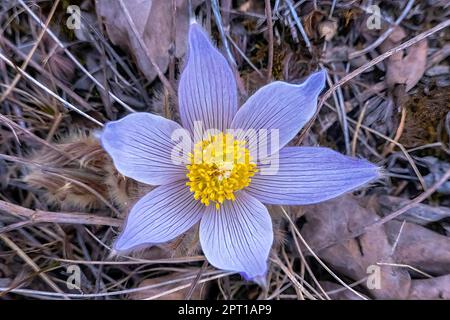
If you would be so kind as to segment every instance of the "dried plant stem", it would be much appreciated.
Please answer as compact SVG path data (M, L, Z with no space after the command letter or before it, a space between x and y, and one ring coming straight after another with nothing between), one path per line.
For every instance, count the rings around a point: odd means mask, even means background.
M312 255L322 266L326 271L342 285L348 289L356 295L364 300L368 299L362 295L349 286L332 271L317 255L304 239L293 221L289 215L283 207L281 206L282 211L285 216L291 225L294 231L297 236L301 241L303 244Z
M358 118L358 119L353 137L352 144L352 153L351 153L353 157L356 155L356 147L357 141L361 126L363 120L369 103L368 100L364 105L362 110Z
M271 259L271 261L277 265L288 277L293 284L296 289L297 293L296 299L301 299L301 295L298 294L305 293L310 300L316 300L309 292L305 291L303 286L289 269L289 268L284 265L278 256L274 255Z
M402 152L403 153L410 164L413 170L422 186L423 190L427 190L427 187L424 179L413 159L404 146L398 142L383 134L373 129L362 124L360 126L369 132L379 136L387 141L388 141L397 146ZM348 121L356 125L356 121L348 117Z
M20 131L24 133L37 142L59 153L64 156L73 161L78 161L78 160L66 152L63 151L59 149L52 144L45 140L37 136L28 130L22 127L7 117L0 113L0 122L2 122L11 129L16 137L17 137L15 130Z
M285 2L288 6L291 14L292 15L297 26L301 34L310 53L312 53L312 47L305 30L298 16L294 6L293 5L291 0L285 0Z
M17 289L11 290L11 292L24 294L27 295L33 294L38 296L53 297L57 297L66 296L72 298L79 298L83 299L103 297L123 295L135 292L145 291L151 289L157 288L165 286L172 284L183 282L187 280L195 278L195 275L191 275L184 277L182 277L164 282L141 287L111 292L105 292L90 294L78 294L66 293L68 294L26 289ZM210 276L200 280L199 283L203 283L232 275L235 272L226 272L213 270L205 273L205 276ZM189 287L189 284L185 285L182 285L165 292L163 292L155 296L148 298L148 300L155 299L158 297L166 295ZM0 292L8 290L8 288L4 288L0 287Z
M263 74L252 62L239 47L228 34L227 37L227 38L236 50L241 56L259 76L263 79L264 79L264 75Z
M364 232L370 229L377 228L385 223L394 219L417 205L422 202L430 196L442 185L447 182L450 178L450 169L445 172L445 173L437 182L426 191L421 194L417 197L412 200L409 204L390 214L386 216L380 220L366 227L365 228Z
M208 261L206 259L198 272L196 277L192 283L185 297L185 300L190 300L194 292L203 273L206 269L208 265Z
M378 262L377 265L381 265L398 267L405 268L412 270L428 278L433 278L433 276L414 267L406 264L388 263Z
M130 112L136 112L131 107L120 99L110 91L107 91L105 87L80 63L77 59L65 46L51 30L47 27L46 31L49 35L56 43L59 47L63 49L65 53L80 70L92 81L102 90L108 94L117 102L123 107ZM45 27L44 23L40 19L24 2L23 0L17 0L20 4L35 21L43 28Z
M396 142L399 140L404 130L405 123L406 119L406 114L407 112L405 107L402 107L401 112L401 117L400 122L393 140ZM386 157L386 156L392 152L395 146L396 145L392 142L391 142L382 154L382 156Z
M86 110L92 109L92 106L88 103L70 88L66 85L60 80L56 78L49 72L39 64L31 59L28 64L35 69L42 75L53 82L69 96L73 99L82 107ZM12 43L8 39L4 38L6 39L2 39L3 43L13 50L16 55L22 59L27 59L26 55Z
M40 210L34 210L4 201L0 200L0 211L8 212L13 215L28 219L28 220L20 222L16 225L22 226L18 224L29 225L40 223L53 223L72 224L95 225L101 225L119 227L123 224L123 220L119 219L83 213L65 212L52 212ZM0 234L10 230L9 226L0 228Z
M42 278L44 282L46 282L51 288L65 299L67 300L69 299L59 287L44 273L43 273L37 264L18 246L15 243L15 242L10 239L6 235L2 234L0 234L0 239L4 242L13 250L17 253L19 257L23 259L34 271L38 273L38 276Z
M228 60L233 69L236 69L236 63L234 58L229 47L226 35L228 34L223 25L220 12L220 6L218 2L218 0L211 0L213 14L216 22L217 27L218 27L222 42L223 45L227 56L227 60Z
M305 258L297 239L296 234L295 236L294 226L290 225L290 229L295 246L298 252L303 265L305 266L313 281L319 289L323 294L323 297L322 295L317 293L320 298L322 299L331 300L331 299L320 284L309 265Z
M338 82L333 85L325 94L322 98L319 103L319 109L323 103L322 101L327 99L336 88L342 85L355 77L368 69L372 67L396 53L397 53L419 42L437 32L449 26L450 26L450 18L440 23L434 27L422 33L403 43L398 46L391 49L380 55L369 62L358 68L353 71L345 76Z
M272 78L273 61L274 51L274 39L273 30L272 11L271 4L270 0L265 0L265 10L267 23L268 41L269 41L268 46L268 53L267 74L267 82L270 82Z
M28 64L36 50L41 42L44 35L53 16L60 1L61 0L56 0L52 7L48 17L45 23L44 27L41 31L32 48L24 61L21 66L20 69L25 70L28 65ZM11 92L15 86L16 86L19 81L21 77L21 73L17 73L12 82L5 91L0 98L0 103L2 103Z
M71 263L87 265L128 265L149 264L147 265L154 264L175 264L190 263L201 262L205 261L205 256L190 256L188 257L160 259L151 260L147 259L136 259L128 261L106 261L78 260L49 257L50 259L55 261L67 263Z

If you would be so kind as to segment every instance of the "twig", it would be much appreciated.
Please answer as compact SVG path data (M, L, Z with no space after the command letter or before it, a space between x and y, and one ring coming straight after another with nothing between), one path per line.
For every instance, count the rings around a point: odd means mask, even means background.
M292 226L294 231L297 236L302 242L303 244L307 249L313 256L332 277L336 279L339 283L364 300L368 299L362 295L361 294L350 287L333 272L317 255L314 251L308 244L300 233L298 229L293 221L289 215L282 206L281 209L283 213L289 222Z
M268 45L268 54L267 75L267 82L270 82L272 78L273 61L274 49L273 22L272 19L272 13L271 4L270 0L265 0L265 10L267 23L268 33L269 42Z
M52 74L35 61L29 60L29 65L38 71L40 75L42 75L51 80L69 96L77 102L81 106L87 110L92 109L92 106L66 85L62 81L57 78L53 77ZM13 50L16 55L22 59L26 60L26 55L12 43L8 39L4 38L2 40L7 46Z
M295 22L301 34L310 53L312 53L312 47L307 35L300 20L294 7L292 4L291 0L285 0L285 2L288 6L292 16L293 16Z
M16 216L26 218L29 220L16 223L17 227L21 227L28 224L47 223L77 224L90 225L102 225L106 226L119 227L123 224L123 220L119 219L83 213L63 212L52 212L41 210L33 210L1 200L0 201L0 211L4 211ZM10 226L0 228L0 234L11 230Z
M308 272L316 285L323 294L323 298L319 293L319 297L323 299L330 300L331 300L317 279L307 261L306 260L302 251L294 230L295 226L291 225L290 224L290 229L293 240L294 238L294 243L296 248L298 252L303 265L305 266Z
M341 87L337 87L336 92L337 108L343 133L345 146L346 150L346 154L349 155L351 150L350 143L349 131L348 127L348 123L346 115L344 96L342 92L342 88ZM334 75L333 79L334 83L338 82L339 80L334 63L332 66L333 67ZM329 78L330 78L328 74L327 76Z
M308 298L312 300L316 300L309 292L305 291L303 286L289 269L289 268L285 266L277 255L273 255L273 256L270 260L276 264L288 277L296 289L298 289L298 293L303 293L308 296ZM297 294L296 298L299 299L299 298L298 294Z
M234 58L229 47L226 35L228 32L225 31L223 26L221 17L220 12L220 7L218 1L219 0L211 0L213 14L221 37L222 42L226 52L227 58L230 64L234 68L236 67L236 63Z
M389 266L400 267L407 268L416 272L428 278L433 278L433 276L414 267L406 264L387 263L386 263L378 262L377 265L379 265L384 266L382 265Z
M199 281L200 280L203 273L206 269L208 265L208 261L206 259L198 272L196 277L192 283L185 297L185 300L190 300Z
M337 87L341 86L345 83L372 67L394 54L404 50L409 47L419 42L437 32L449 26L450 26L450 19L444 21L432 28L397 46L389 50L360 67L356 69L347 75L342 78L339 82L334 84L324 95L320 100L319 105L322 105L324 100L326 100Z

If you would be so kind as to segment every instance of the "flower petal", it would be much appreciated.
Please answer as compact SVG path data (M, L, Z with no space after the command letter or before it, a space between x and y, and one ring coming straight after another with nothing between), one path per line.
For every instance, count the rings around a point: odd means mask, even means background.
M330 149L317 147L284 147L279 154L279 167L273 166L274 171L271 172L270 164L259 165L259 172L255 175L246 191L262 202L268 204L303 205L316 203L333 198L357 188L380 177L380 168L365 160L345 156Z
M267 261L273 240L273 232L271 219L266 207L256 199L242 191L236 193L236 201L225 201L218 211L214 206L209 206L206 211L200 223L200 240L204 254L210 263L216 267L225 270L240 272L248 279L252 279L256 277L264 276L267 270Z
M187 64L181 76L178 92L179 100L180 115L183 126L194 133L194 122L200 120L205 129L217 129L223 131L228 128L237 110L237 90L234 75L226 60L211 43L208 36L199 24L194 23L190 26L188 43L189 47Z
M199 201L196 201L186 185L186 181L179 181L166 185L160 186L150 192L139 200L131 210L127 218L125 228L113 246L116 251L126 251L146 244L148 245L167 242L184 233L200 220L205 208Z
M317 107L317 100L318 96L324 87L326 78L326 71L322 70L311 75L301 85L296 85L278 81L269 84L261 88L247 100L247 102L240 108L232 122L231 128L245 130L257 130L265 129L269 130L267 141L258 138L259 149L258 160L262 157L261 152L267 152L267 156L276 152L288 143L312 117L316 111ZM278 130L279 137L277 137L278 142L270 140L276 138L270 134L272 129ZM247 133L247 138L251 141L253 134ZM267 150L267 143L270 143L271 150ZM244 137L238 134L238 138L243 139ZM254 157L254 150L251 150ZM254 149L252 145L249 148Z
M115 166L120 173L141 182L153 185L161 185L186 178L186 168L181 159L177 159L174 155L183 150L189 150L191 140L185 136L181 144L172 137L177 129L183 132L183 128L175 122L153 114L147 113L133 113L117 121L107 123L101 135L101 142L103 147L112 158ZM186 155L189 151L185 151Z

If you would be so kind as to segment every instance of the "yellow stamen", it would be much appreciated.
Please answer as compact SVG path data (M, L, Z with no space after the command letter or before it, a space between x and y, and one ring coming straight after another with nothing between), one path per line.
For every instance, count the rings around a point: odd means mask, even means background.
M221 133L210 137L195 144L193 152L190 155L190 163L187 167L188 171L187 176L190 181L186 183L190 188L190 190L196 200L200 200L205 206L209 206L211 202L215 203L216 209L219 209L221 204L226 200L235 200L234 192L242 189L248 186L252 177L257 170L256 165L252 160L249 151L245 146L245 141L237 140L230 134L225 134Z

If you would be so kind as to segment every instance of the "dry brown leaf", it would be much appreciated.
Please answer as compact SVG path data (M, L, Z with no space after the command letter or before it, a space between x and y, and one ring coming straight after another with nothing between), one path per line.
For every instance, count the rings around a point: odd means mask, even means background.
M399 231L402 223L397 221L392 221L387 224L387 231L390 238L394 241L398 237L398 243L395 250L395 259L397 263L409 265L422 271L438 275L442 275L450 273L450 238L439 234L433 231L412 223L405 223L399 236Z
M406 54L401 51L396 53L389 57L386 63L387 67L386 74L386 82L389 87L393 88L397 85L405 85L407 92L415 86L422 77L426 69L428 44L426 39L425 39L407 49ZM401 41L405 36L404 30L398 26L381 47L384 52L400 44Z
M163 73L167 69L169 62L169 51L171 48L171 18L173 14L172 5L172 1L129 0L123 2L126 7L137 30L144 41L146 49L159 68ZM119 1L101 0L96 0L96 7L98 14L103 18L109 38L115 44L129 50L134 57L139 68L145 75L149 81L154 80L157 74L134 34L124 14ZM176 0L176 22L175 57L182 57L185 52L189 22L188 11L188 0ZM201 0L195 0L191 2L194 9L203 1Z
M305 213L306 223L301 231L308 243L315 247L320 247L343 238L347 234L362 225L368 225L379 219L374 211L364 208L350 194L318 205L307 207ZM322 250L317 253L320 257L332 266L334 270L356 281L364 278L370 275L367 268L381 262L386 263L395 263L391 257L392 248L383 226L365 233L357 239L352 239ZM384 299L405 299L408 295L411 280L407 270L396 267L384 265L380 266L381 288L372 290L366 288L372 297Z
M450 275L447 275L430 279L413 280L411 285L411 289L409 299L422 300L438 299L449 300L450 298Z
M304 23L304 27L305 31L309 38L315 38L317 34L317 28L320 22L326 17L325 13L319 10L312 10L311 12L306 15L303 19Z

